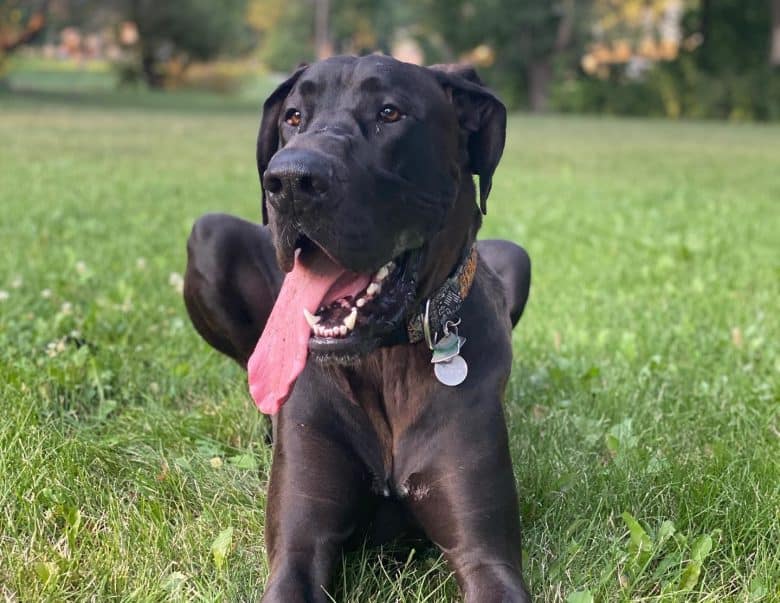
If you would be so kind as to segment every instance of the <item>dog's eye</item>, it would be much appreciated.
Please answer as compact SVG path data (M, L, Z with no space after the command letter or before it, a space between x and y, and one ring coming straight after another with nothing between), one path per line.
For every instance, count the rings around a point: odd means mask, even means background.
M285 116L285 122L289 125L293 127L299 127L302 119L300 111L294 108L290 108L287 112Z
M392 105L385 105L381 110L378 116L381 121L385 123L392 123L398 121L404 116L398 108Z

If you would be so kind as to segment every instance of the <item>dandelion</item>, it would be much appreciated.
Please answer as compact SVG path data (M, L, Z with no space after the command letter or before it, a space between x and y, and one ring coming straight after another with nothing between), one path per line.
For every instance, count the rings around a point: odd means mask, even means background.
M183 277L179 273L174 272L170 273L168 281L170 286L171 286L179 293L183 293L183 283L184 285Z
M0 290L0 302L7 300L10 296L10 295L7 291L3 290Z

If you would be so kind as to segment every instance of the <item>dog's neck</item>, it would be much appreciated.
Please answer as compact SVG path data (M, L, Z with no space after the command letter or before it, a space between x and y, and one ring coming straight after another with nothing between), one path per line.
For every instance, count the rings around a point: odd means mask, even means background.
M416 312L409 317L406 324L406 337L410 343L425 341L430 349L439 336L447 335L449 323L450 327L459 322L458 314L463 303L470 292L476 273L478 258L476 246L472 245L466 252L450 277L419 306Z
M447 217L444 227L430 240L419 274L417 290L420 301L428 298L445 283L461 263L474 243L481 224L481 213L476 202L476 191L471 175L466 172L461 177L458 195Z
M470 174L466 173L462 177L459 193L449 213L444 228L430 241L418 283L418 299L414 313L409 317L406 326L407 341L414 343L424 339L424 328L428 328L432 337L439 335L447 321L455 321L461 305L470 290L477 264L477 255L474 246L478 229L481 225L481 213L476 204L476 191Z

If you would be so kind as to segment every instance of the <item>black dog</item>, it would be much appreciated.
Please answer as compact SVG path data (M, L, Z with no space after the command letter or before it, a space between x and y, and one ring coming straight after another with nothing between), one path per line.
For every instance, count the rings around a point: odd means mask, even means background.
M345 546L364 538L376 543L417 528L443 551L468 602L529 601L522 577L519 515L502 402L511 366L511 329L523 312L530 281L530 263L523 249L505 241L474 242L482 220L472 175L478 176L482 212L504 144L506 111L471 70L445 66L422 68L379 56L334 58L297 70L265 103L256 153L264 194L262 227L222 214L204 216L196 223L189 241L184 299L196 329L209 343L247 367L253 396L261 410L273 415L274 451L268 496L266 534L270 569L265 602L325 601L337 557Z

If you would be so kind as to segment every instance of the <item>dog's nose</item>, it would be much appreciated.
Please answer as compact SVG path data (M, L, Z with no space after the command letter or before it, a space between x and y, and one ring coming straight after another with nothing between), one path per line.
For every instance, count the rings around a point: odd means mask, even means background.
M298 149L283 149L274 156L263 176L263 186L268 196L268 200L279 209L302 213L318 208L326 198L330 188L331 172L326 158L316 152Z

